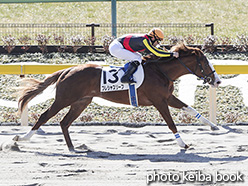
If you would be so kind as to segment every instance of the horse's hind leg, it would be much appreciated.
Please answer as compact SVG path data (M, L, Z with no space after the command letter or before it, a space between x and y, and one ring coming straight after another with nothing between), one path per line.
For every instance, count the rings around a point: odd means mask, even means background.
M219 128L214 124L210 121L208 120L199 113L193 108L187 105L181 101L173 95L172 94L168 100L168 104L172 107L182 109L183 111L200 120L203 124L208 125L211 127L211 130L218 130Z
M68 105L63 105L62 106L61 101L54 100L56 101L51 105L51 107L44 112L39 118L35 125L32 127L31 131L26 134L22 137L18 136L16 136L12 139L15 141L26 141L30 140L30 138L34 135L41 125L45 124L50 118L54 116L62 109Z
M69 133L68 129L73 121L78 117L87 106L91 103L92 99L93 98L84 98L72 104L70 109L69 111L60 123L65 140L68 147L70 151L74 151L74 149Z

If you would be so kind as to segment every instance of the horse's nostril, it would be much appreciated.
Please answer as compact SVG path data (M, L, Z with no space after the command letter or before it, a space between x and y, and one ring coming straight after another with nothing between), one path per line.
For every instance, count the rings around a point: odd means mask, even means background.
M217 83L218 85L221 84L221 81L218 81Z

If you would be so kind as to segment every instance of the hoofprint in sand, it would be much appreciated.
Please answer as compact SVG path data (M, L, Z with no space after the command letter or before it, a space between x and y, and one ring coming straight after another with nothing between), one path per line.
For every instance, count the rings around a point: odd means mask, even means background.
M76 186L81 185L98 186L111 185L125 186L132 185L137 186L148 185L170 185L174 184L193 185L247 185L248 179L248 126L223 126L217 131L210 131L208 126L178 126L181 135L187 143L192 145L188 150L183 150L178 147L173 135L166 126L147 126L139 128L129 128L122 126L74 126L70 127L71 136L75 146L80 153L72 153L68 151L61 131L59 126L44 126L33 136L29 142L18 142L15 144L11 140L16 134L20 135L25 134L31 128L15 126L1 126L0 135L1 148L0 155L1 166L0 171L0 185L62 185ZM224 180L230 179L235 182L224 182ZM13 145L9 149L8 145Z

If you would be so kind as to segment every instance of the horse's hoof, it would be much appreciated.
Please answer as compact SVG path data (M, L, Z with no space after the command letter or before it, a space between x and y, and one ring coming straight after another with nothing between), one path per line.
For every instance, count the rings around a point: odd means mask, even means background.
M16 135L12 140L15 141L19 141L20 136Z
M74 147L70 147L67 149L71 152L75 152L75 151Z
M93 152L93 150L92 150L87 146L84 144L81 145L75 148L80 150L80 152L85 152L83 153L89 152Z
M217 130L221 130L216 126L211 126L211 130L213 131Z
M184 149L188 149L190 146L185 144L185 145Z

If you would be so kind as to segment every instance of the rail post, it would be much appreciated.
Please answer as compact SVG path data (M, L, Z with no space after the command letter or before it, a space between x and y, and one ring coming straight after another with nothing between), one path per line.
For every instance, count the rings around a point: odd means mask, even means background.
M214 123L216 124L217 120L216 119L217 106L216 99L216 88L212 88L210 85L209 92L209 120Z
M21 126L28 126L28 105L26 105L23 110L22 114L21 115Z
M28 105L26 105L23 110L23 112L22 112L20 117L21 121L21 126L28 126ZM26 76L22 74L23 72L23 68L21 68L21 73L20 78L24 78Z
M211 35L214 35L214 23L212 23L204 25L207 27L211 27Z
M117 22L117 7L116 3L117 5L116 1L118 0L111 0L111 4L112 16L111 14L112 18L112 36L117 37L117 26L116 28Z
M91 27L91 35L92 43L90 44L94 45L95 43L95 27L100 27L100 24L90 23L92 24L86 24L86 27Z

